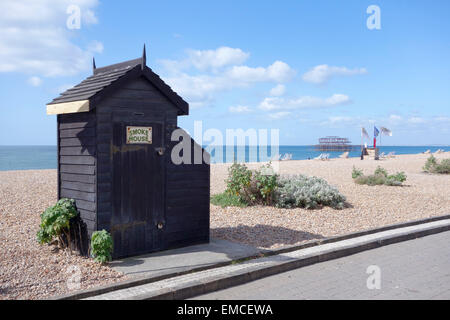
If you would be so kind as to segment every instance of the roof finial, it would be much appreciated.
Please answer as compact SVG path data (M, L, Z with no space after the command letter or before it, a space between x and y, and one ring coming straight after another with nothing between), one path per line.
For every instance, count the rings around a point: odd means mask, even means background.
M142 59L142 65L141 63L142 71L146 66L146 47L144 42L144 45Z
M93 57L93 73L95 73L96 68L95 57Z

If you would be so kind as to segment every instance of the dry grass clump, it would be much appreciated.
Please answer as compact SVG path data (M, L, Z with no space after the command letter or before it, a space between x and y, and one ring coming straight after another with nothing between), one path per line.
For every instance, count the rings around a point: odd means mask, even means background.
M426 164L424 165L423 170L426 172L440 174L450 174L450 159L443 159L440 161L436 159L432 154L427 160Z
M352 176L356 184L373 186L378 185L397 186L401 186L403 182L405 182L407 177L404 172L398 172L395 174L389 175L387 171L383 167L378 166L373 175L364 175L362 171L353 167Z

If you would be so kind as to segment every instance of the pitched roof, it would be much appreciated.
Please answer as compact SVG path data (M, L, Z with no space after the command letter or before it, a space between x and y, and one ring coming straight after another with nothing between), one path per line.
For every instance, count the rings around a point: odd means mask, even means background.
M120 86L123 80L136 78L142 76L149 80L164 95L176 106L180 109L180 114L187 115L189 108L188 104L175 92L155 73L151 69L145 65L145 46L144 53L142 58L126 61L121 63L115 64L100 68L96 68L94 63L94 74L90 76L77 85L67 90L46 105L52 105L53 110L57 109L56 104L65 104L71 102L91 100L95 98L101 98L103 90L115 85Z

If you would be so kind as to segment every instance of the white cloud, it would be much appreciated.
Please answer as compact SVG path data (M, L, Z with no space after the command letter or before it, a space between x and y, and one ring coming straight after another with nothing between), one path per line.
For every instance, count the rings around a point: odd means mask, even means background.
M230 65L237 65L241 64L248 59L250 53L244 53L241 49L237 48L221 47L215 50L188 50L189 60L195 68L200 70L215 69Z
M443 116L439 117L435 117L435 119L434 120L438 122L450 123L450 117L446 117Z
M358 127L363 126L363 124L367 122L367 119L366 119L362 117L342 116L330 116L325 120L319 123L322 126L326 126L335 128L344 126L347 127Z
M104 47L102 43L98 41L95 40L90 43L89 44L87 49L89 52L98 53L102 53L104 49Z
M202 71L206 71L211 70L216 71L219 69L227 66L240 65L246 61L250 55L239 48L232 48L223 46L213 50L196 50L190 49L186 50L187 58L180 60L170 60L168 59L159 61L165 68L171 72L176 73L192 67Z
M394 114L393 114L389 116L389 120L392 121L401 121L403 118L401 116Z
M286 91L286 89L284 85L282 84L278 84L277 86L273 87L270 91L270 95L273 96L283 96Z
M210 103L214 100L215 93L231 88L232 84L219 77L215 77L208 75L204 75L192 76L185 73L180 74L167 77L163 77L164 81L168 83L174 90L190 103L191 107L194 103L196 107L200 107Z
M250 107L246 106L230 106L229 109L230 112L233 113L249 113L253 111Z
M412 117L408 119L408 122L412 124L422 124L426 122L427 122L426 119L419 117Z
M277 110L301 109L312 108L322 108L338 106L347 104L351 103L351 99L347 95L339 94L334 94L327 98L314 97L310 96L303 96L296 99L288 99L273 97L266 98L260 103L259 108L266 111Z
M248 87L257 83L272 82L278 83L287 81L291 79L295 72L289 65L281 61L277 61L266 67L251 67L241 64L247 60L249 54L238 48L221 47L214 50L187 50L188 57L179 61L175 60L164 60L160 61L168 75L162 77L170 86L193 106L202 106L212 103L217 93L238 88L243 88ZM198 72L187 72L192 69Z
M97 19L93 10L98 5L98 0L62 0L58 1L46 0L37 1L29 0L18 1L14 0L1 0L0 5L0 72L18 72L43 76L60 76L73 75L90 68L92 52L98 52L102 46L98 41L93 48L84 49L73 43L71 39L80 30L69 30L65 24L69 16L66 11L69 5L78 5L81 10L81 31L85 25L96 23Z
M334 123L346 123L354 121L355 119L351 117L345 116L334 116L329 118L329 122Z
M273 64L266 68L260 67L254 68L246 66L235 66L226 72L226 76L233 80L235 80L243 83L272 81L273 82L284 82L288 81L292 78L295 73L287 64L281 61L275 61Z
M343 67L330 66L326 65L319 65L306 72L302 77L304 81L316 84L323 84L329 81L332 77L337 76L350 76L355 75L366 74L367 70L364 68L360 68L350 69Z
M41 85L42 83L42 79L36 76L33 76L28 79L28 83L32 86L37 87Z
M272 119L277 120L285 118L291 114L291 112L285 111L279 111L281 112L271 113L267 115Z

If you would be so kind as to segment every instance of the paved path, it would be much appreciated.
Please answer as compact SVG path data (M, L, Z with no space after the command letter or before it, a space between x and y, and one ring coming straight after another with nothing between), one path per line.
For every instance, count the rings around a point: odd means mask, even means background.
M198 268L211 266L217 264L229 262L236 259L245 258L251 256L256 256L266 250L261 250L247 245L235 243L230 241L218 239L211 239L211 243L202 244L164 251L112 261L109 265L114 269L131 276L139 276L154 277L192 270Z
M348 299L450 299L450 231L386 246L338 259L316 264L265 278L242 285L196 297L195 299ZM380 289L377 289L377 277L378 270L380 275ZM368 290L368 282L372 289Z

